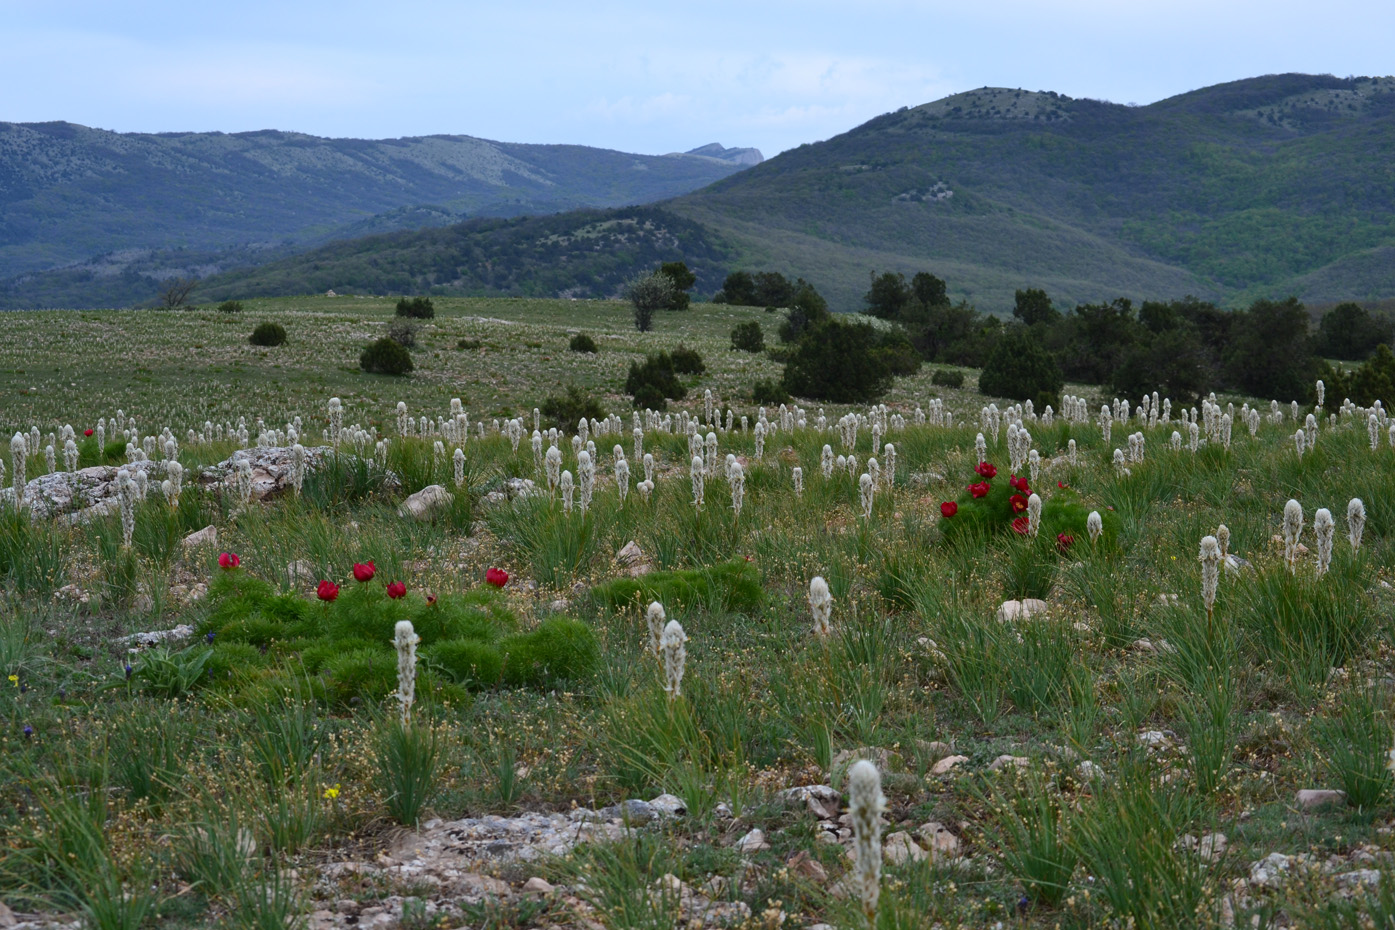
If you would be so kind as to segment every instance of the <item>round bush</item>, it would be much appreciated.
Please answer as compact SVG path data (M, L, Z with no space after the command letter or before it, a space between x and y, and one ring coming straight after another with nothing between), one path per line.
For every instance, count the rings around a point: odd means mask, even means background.
M222 303L217 306L218 311L224 313L239 313L243 311L243 306L241 302L236 300L230 300Z
M598 349L594 339L585 333L579 333L571 338L569 345L570 351L581 353L596 353Z
M451 640L424 649L423 657L428 664L439 669L451 680L457 684L478 687L486 687L496 684L501 678L504 666L504 658L499 648L493 644L477 640Z
M396 305L396 315L400 317L408 317L420 319L431 319L435 316L434 306L430 298L424 297L401 298Z
M790 396L779 381L771 379L756 380L752 390L752 401L759 405L771 406L786 403L790 400Z
M677 374L700 375L706 371L705 364L700 355L697 351L680 344L671 354L672 368Z
M262 322L255 328L249 337L249 342L253 345L267 347L279 346L285 343L287 337L284 327L274 322Z
M761 353L764 349L764 338L762 329L759 323L755 321L748 321L737 325L730 333L732 349L753 353Z
M365 348L360 355L360 367L364 372L393 375L404 375L412 371L414 367L410 354L407 349L386 335Z

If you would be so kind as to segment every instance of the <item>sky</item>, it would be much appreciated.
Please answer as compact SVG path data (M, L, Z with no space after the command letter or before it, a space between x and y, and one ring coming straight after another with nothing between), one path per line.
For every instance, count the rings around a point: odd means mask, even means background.
M0 122L66 121L125 132L289 130L334 137L382 138L457 133L506 142L574 143L655 155L712 143L761 149L766 156L843 132L882 113L990 84L1142 104L1212 84L1281 71L1379 76L1394 72L1395 4L1381 0L1265 0L1000 0L972 3L931 0L710 0L701 4L658 0L496 0L488 3L436 0L247 0L214 4L133 0L0 0Z

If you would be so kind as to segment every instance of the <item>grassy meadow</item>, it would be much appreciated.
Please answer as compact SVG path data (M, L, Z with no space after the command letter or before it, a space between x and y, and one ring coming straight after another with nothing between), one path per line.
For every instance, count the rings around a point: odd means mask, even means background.
M246 302L246 311L14 313L0 316L0 424L4 435L75 428L82 464L125 464L120 436L101 449L84 432L119 411L145 436L171 430L186 477L175 505L153 485L129 516L39 519L0 502L0 903L27 919L97 928L349 926L376 908L373 927L667 928L696 923L680 889L701 889L733 927L940 927L1384 927L1394 922L1392 749L1395 457L1386 429L1330 397L1300 455L1287 397L1273 421L1268 398L1218 398L1235 416L1228 443L1182 424L1129 417L1102 434L1099 393L1077 385L1087 417L1021 420L1039 463L1012 469L1011 400L931 386L931 368L896 382L883 411L823 405L801 402L805 424L757 435L751 383L780 374L774 361L728 349L733 325L759 319L771 344L778 318L750 308L701 305L635 333L627 306L610 302L437 299L404 379L361 374L356 356L393 319L390 300L310 297ZM592 808L673 794L686 811L557 856L471 865L505 883L484 902L443 909L445 892L419 883L356 879L341 864L370 863L434 821ZM622 384L630 362L681 343L700 352L708 368L669 411L703 417L705 390L736 424L720 431L697 507L688 436L647 422L639 453ZM375 432L307 471L300 490L250 504L231 484L197 482L199 472L301 417L304 446L323 446L329 398L341 398L344 425ZM620 431L595 433L594 496L565 505L531 446L534 406L573 383L624 419ZM860 758L875 763L886 803L878 900L858 886L847 814L849 767ZM410 721L400 714L397 624L408 619L420 640ZM397 412L448 422L455 397L471 415L468 440L400 432ZM686 637L680 689L673 689L674 635L656 655L645 607L657 600ZM1039 532L1014 530L1009 474L1027 478L1042 502ZM1205 604L1199 546L1224 523L1230 534L1211 609ZM407 496L436 484L454 496L420 520L399 510ZM177 643L137 649L118 638L185 625L193 632ZM832 596L827 635L816 635L809 590L817 575ZM783 790L821 784L841 792L841 804L791 803ZM257 349L245 337L263 319L286 326L285 346ZM1281 542L1289 500L1302 505L1301 549ZM653 571L635 576L615 556L633 541ZM1335 519L1329 564L1313 520L1321 508ZM570 433L557 441L568 479L582 474ZM1365 502L1359 549L1349 539L1348 501ZM503 500L511 479L532 479L540 493ZM573 332L592 335L599 353L569 352ZM184 546L185 536L212 525L217 545ZM49 471L40 448L23 463L30 480ZM1263 414L1254 436L1238 415L1246 401ZM976 473L978 432L997 474ZM824 472L824 447L857 460ZM491 427L521 416L521 442ZM653 492L641 493L645 454L653 456ZM863 416L854 438L835 426L847 414ZM996 430L980 422L989 401L1002 411ZM1140 432L1144 454L1115 462ZM227 438L243 417L253 441ZM617 443L630 471L617 486Z

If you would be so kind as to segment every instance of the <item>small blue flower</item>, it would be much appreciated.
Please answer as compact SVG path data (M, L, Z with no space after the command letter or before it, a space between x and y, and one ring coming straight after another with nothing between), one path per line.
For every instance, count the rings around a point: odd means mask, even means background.
M124 664L124 671L125 677L128 681L132 676L133 672L133 668L128 664Z
M26 738L32 738L33 733L34 731L32 725L25 725L23 729L23 733Z
M206 642L209 644L213 644L215 637L215 633L210 631L206 635Z

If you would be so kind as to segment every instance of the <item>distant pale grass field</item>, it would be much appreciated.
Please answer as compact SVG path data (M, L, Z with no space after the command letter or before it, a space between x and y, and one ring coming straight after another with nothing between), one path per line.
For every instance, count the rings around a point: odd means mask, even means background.
M945 532L969 513L981 395L930 388L928 367L885 399L903 417L941 396L959 425L893 428L896 468L864 514L857 477L874 451L865 425L853 450L814 428L773 433L758 461L752 433L720 433L717 462L734 453L747 474L740 516L721 474L706 476L704 507L694 508L686 438L648 430L658 486L646 503L620 382L642 352L689 344L708 364L682 407L700 411L704 389L756 422L746 391L780 366L726 347L732 325L759 319L773 343L777 316L705 304L637 335L622 304L444 299L418 337L416 374L400 380L360 374L356 353L391 320L392 301L318 298L246 303L246 311L0 314L4 433L71 423L79 431L119 408L149 434L171 427L190 479L177 510L154 491L138 508L129 549L116 515L75 526L0 511L0 898L15 910L71 914L93 928L283 926L348 896L365 905L430 890L373 883L314 885L327 861L370 861L406 828L433 819L595 806L670 792L687 804L687 816L565 858L495 869L515 889L533 874L573 890L605 928L678 926L678 905L659 890L670 872L694 888L721 877L720 899L750 907L749 927L864 926L863 908L840 887L850 860L804 807L781 804L778 789L821 782L843 789L852 758L876 758L889 801L887 834L937 823L959 855L885 864L877 927L990 927L1389 926L1395 907L1389 878L1339 878L1359 868L1389 872L1392 846L1392 530L1395 526L1395 448L1370 449L1363 420L1347 416L1299 458L1291 422L1234 428L1231 448L1170 449L1171 425L1115 424L1109 445L1095 423L1026 422L1045 465L1032 486L1047 501L1104 514L1102 540L1021 537L1001 521ZM459 396L475 421L524 414L573 382L625 417L622 433L597 436L597 488L588 513L566 512L555 497L488 503L509 477L545 481L525 440L470 436L463 484L427 438L397 436L395 407L438 419ZM307 444L319 444L329 396L343 398L345 424L375 424L405 490L386 485L380 468L345 459L307 477L303 493L248 507L191 479L238 445L184 440L206 421L305 419ZM584 926L565 900L511 896L469 913L469 927ZM668 700L641 610L658 599L689 636L681 699ZM1198 542L1224 522L1245 568L1222 571L1213 619L1202 606ZM409 618L422 638L413 722L398 720L394 623ZM1275 852L1331 864L1274 886L1249 884L1251 863ZM1276 539L1287 499L1303 504L1305 553L1291 573ZM398 514L405 491L436 482L457 498L425 522ZM183 624L196 628L187 645L129 653L114 637ZM1325 506L1338 522L1330 572L1317 578L1312 516ZM807 595L816 574L833 595L830 637L814 637ZM1146 429L1146 456L1119 472L1111 455L1133 430ZM657 571L633 581L613 558L633 540ZM263 319L286 326L286 346L255 350L245 337ZM1359 496L1369 514L1360 551L1347 543L1347 501ZM1299 788L1344 789L1345 800L1311 811L1295 803ZM1003 600L1042 598L1045 614L999 620ZM858 457L855 471L820 472L823 444ZM1001 484L1009 475L1005 430L985 440ZM213 523L220 545L186 552L181 538ZM633 470L623 508L614 477L617 442ZM1229 848L1213 861L1197 855L1198 839L1221 832ZM732 844L759 827L772 847L743 855ZM598 355L568 352L572 331L593 335ZM340 585L332 605L312 594L321 578ZM483 581L492 566L512 576L499 592ZM373 560L373 580L356 582L351 566ZM235 572L218 568L220 550L240 555ZM202 582L211 597L189 602L182 592ZM26 461L29 478L46 470L37 452ZM428 925L404 906L401 927ZM563 468L578 471L567 436Z

